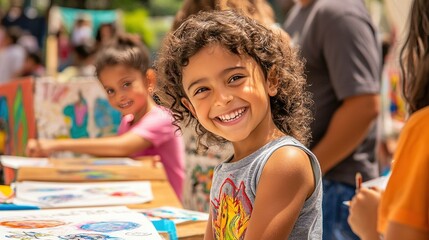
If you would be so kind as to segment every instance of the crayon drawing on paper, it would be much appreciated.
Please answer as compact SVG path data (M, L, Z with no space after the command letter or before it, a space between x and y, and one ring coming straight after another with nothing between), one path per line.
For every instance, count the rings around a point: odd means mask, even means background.
M47 210L25 211L11 211L3 212L0 216L0 239L21 240L31 240L35 239L46 240L162 240L153 225L144 215L131 210L125 207L100 207L98 208L84 208L62 209Z
M135 204L151 201L153 197L151 186L149 181L129 181L107 182L85 183L71 183L49 182L24 181L16 183L16 197L13 203L20 204L29 204L36 205L42 208L75 207L96 206Z

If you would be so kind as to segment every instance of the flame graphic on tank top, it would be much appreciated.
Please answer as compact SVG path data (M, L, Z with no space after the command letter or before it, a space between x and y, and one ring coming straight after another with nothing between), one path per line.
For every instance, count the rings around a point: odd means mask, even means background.
M245 186L243 182L241 182L238 188L231 179L227 178L221 186L218 198L212 201L213 210L212 214L213 218L212 222L213 230L216 239L220 240L239 239L244 239L245 234L253 207L245 191Z

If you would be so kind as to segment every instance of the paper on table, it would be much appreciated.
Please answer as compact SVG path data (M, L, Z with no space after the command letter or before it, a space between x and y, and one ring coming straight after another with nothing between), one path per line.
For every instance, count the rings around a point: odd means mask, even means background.
M162 207L148 209L140 210L138 211L141 212L147 216L152 220L163 219L168 219L172 221L176 224L179 224L184 222L193 221L207 221L209 216L209 214L202 212L195 211L177 208L173 207L164 206Z
M0 219L0 239L85 239L134 240L162 240L151 222L143 215L124 207L120 207L86 208L60 209L49 210L11 211L2 212Z
M149 181L130 181L108 182L84 183L41 182L33 181L25 181L16 183L16 196L13 203L18 204L30 204L39 206L43 208L76 207L95 206L122 205L142 203L153 200L153 196L150 183Z
M48 164L48 158L34 158L15 156L7 155L4 155L0 156L1 165L5 166L3 167L8 167L13 169L17 169L21 167L28 166L26 167L35 166L47 166Z

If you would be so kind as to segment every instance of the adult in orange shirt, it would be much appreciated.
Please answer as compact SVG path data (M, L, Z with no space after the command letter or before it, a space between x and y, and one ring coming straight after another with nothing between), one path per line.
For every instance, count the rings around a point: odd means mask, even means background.
M384 240L401 239L425 240L429 239L429 149L427 145L429 141L429 90L429 27L429 0L414 0L410 16L410 30L401 54L402 61L401 65L404 76L404 95L409 107L410 117L403 129L398 142L398 146L394 156L392 174L384 193L369 189L361 189L352 200L350 207L350 215L348 221L354 232L364 240L380 239L382 235Z

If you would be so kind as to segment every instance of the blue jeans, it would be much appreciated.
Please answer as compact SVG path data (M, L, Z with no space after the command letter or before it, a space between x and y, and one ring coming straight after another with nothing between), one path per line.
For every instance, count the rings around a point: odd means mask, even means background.
M359 237L353 233L347 221L348 216L349 212L348 206L344 205L342 201L349 201L354 196L355 192L355 187L345 184L329 180L323 180L323 201L322 205L323 215L323 240L359 240Z

